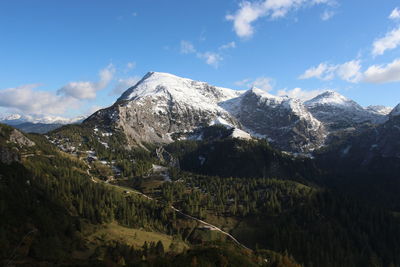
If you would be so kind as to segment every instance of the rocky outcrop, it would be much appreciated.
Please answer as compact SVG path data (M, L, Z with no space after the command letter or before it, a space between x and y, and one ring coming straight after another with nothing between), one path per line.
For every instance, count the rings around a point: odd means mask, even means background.
M35 143L26 137L22 133L15 129L10 133L10 134L8 142L11 143L17 144L20 147L25 147L23 146L30 147L31 147L35 145Z
M19 131L8 126L0 125L0 162L4 164L10 164L14 162L20 162L21 156L19 151L23 148L31 147L35 145L35 143L29 139Z

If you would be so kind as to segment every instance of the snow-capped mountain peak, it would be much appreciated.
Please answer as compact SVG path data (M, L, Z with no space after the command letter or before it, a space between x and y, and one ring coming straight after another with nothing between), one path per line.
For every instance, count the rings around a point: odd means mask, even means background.
M238 91L230 89L212 86L204 82L195 81L190 79L178 77L172 74L159 72L149 72L134 86L128 89L118 100L121 101L128 101L142 99L148 96L155 97L153 96L167 95L177 101L181 101L194 104L205 105L209 104L211 100L215 103L233 98L238 96L244 91Z
M349 99L333 90L328 90L310 100L306 101L305 104L309 107L311 107L319 105L330 105L345 106L362 107L352 100Z
M379 112L365 109L355 102L334 91L327 91L306 102L286 96L275 96L261 89L254 87L246 91L240 91L214 86L204 82L179 77L172 74L159 72L149 72L135 85L124 92L114 105L108 108L97 112L88 118L85 122L97 125L105 122L115 128L122 130L134 146L143 142L158 143L168 143L178 138L183 138L192 132L209 125L220 124L244 131L256 137L265 137L278 147L286 151L303 152L308 152L325 144L328 135L336 131L353 129L364 123L379 123L387 117Z
M358 125L365 123L380 123L385 122L386 116L381 114L364 108L354 101L345 97L342 95L334 91L327 91L304 103L308 109L315 117L329 127L333 131L346 129L351 129Z
M136 143L148 142L165 143L171 142L175 136L184 136L188 133L205 126L210 125L218 121L223 121L234 127L239 127L239 121L219 104L237 98L244 92L210 85L207 83L179 77L168 73L156 72L149 72L135 85L127 90L117 101L115 105L105 110L100 111L91 116L88 121L107 119L117 127L122 129L127 134L128 138Z

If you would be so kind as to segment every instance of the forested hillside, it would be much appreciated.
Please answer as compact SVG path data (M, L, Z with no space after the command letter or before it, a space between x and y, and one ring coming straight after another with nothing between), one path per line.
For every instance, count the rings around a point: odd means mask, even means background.
M167 203L150 199L135 191L108 184L97 178L96 164L91 164L73 155L61 151L41 135L24 135L9 127L1 125L0 132L0 144L3 156L5 151L12 153L11 162L2 159L0 177L0 210L2 219L0 223L1 249L0 257L5 265L14 264L25 266L42 265L116 266L120 265L167 266L185 266L189 263L210 264L237 266L254 266L267 263L261 257L267 257L271 260L268 265L283 262L296 264L287 256L270 252L258 255L239 247L225 239L223 235L216 233L212 239L200 233L207 230L195 230L199 226L197 221L188 219L177 213ZM200 241L202 246L194 245ZM215 252L219 260L214 259Z

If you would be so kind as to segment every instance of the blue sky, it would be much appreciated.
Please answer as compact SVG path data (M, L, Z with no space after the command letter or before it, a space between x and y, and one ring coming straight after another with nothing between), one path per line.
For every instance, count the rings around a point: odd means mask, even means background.
M167 72L192 79L206 81L214 85L238 89L245 89L255 85L276 94L284 94L305 99L313 96L327 89L335 90L365 106L375 104L394 106L400 102L400 2L393 0L274 0L244 1L236 0L212 1L138 0L134 1L70 0L46 1L16 0L0 2L0 113L46 114L69 117L90 113L98 108L112 104L123 90L127 88L149 71Z

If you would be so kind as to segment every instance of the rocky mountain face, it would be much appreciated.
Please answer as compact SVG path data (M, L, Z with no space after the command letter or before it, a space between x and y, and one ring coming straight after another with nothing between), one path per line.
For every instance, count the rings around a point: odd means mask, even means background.
M275 146L284 151L307 153L319 148L328 142L330 135L346 131L351 132L365 125L375 125L384 123L388 118L388 108L380 106L362 107L355 102L333 91L328 91L306 102L286 97L277 97L256 88L245 91L240 91L213 86L206 83L179 77L165 73L151 72L146 75L135 85L130 88L110 107L98 111L84 121L85 125L108 132L117 129L123 132L131 146L147 143L166 144L178 139L192 138L198 130L211 125L222 125L233 130L233 137L244 138L248 139L250 135L254 137L266 138Z
M394 173L399 173L394 169L396 168L400 170L400 142L399 138L400 132L400 112L395 108L390 114L387 121L382 124L370 127L358 132L355 134L342 139L340 142L329 147L318 156L327 162L332 162L333 158L336 164L342 166L349 166L363 169L367 167L369 172L377 171L389 173L391 175ZM376 171L373 166L378 166ZM388 168L382 167L387 165Z
M131 144L147 142L156 143L167 143L172 142L174 137L178 137L186 134L198 128L207 126L213 123L220 121L235 127L239 127L238 121L224 109L218 106L218 103L239 96L241 92L223 88L215 87L203 82L199 82L174 76L170 74L153 72L148 74L134 86L128 89L117 101L112 107L97 112L88 118L85 122L97 125L105 125L100 122L106 122L117 128L122 130L126 135Z
M325 128L322 123L314 118L300 100L283 97L274 96L259 89L253 88L235 99L230 100L220 104L239 120L245 129L256 136L267 137L271 143L282 149L287 151L306 152L314 150L322 145L326 136Z
M400 159L400 138L399 140L400 132L400 105L390 113L389 118L385 123L374 128L360 135L359 140L351 140L356 148L362 152L364 159L363 164L367 164L370 159L376 156L384 158L395 158Z

